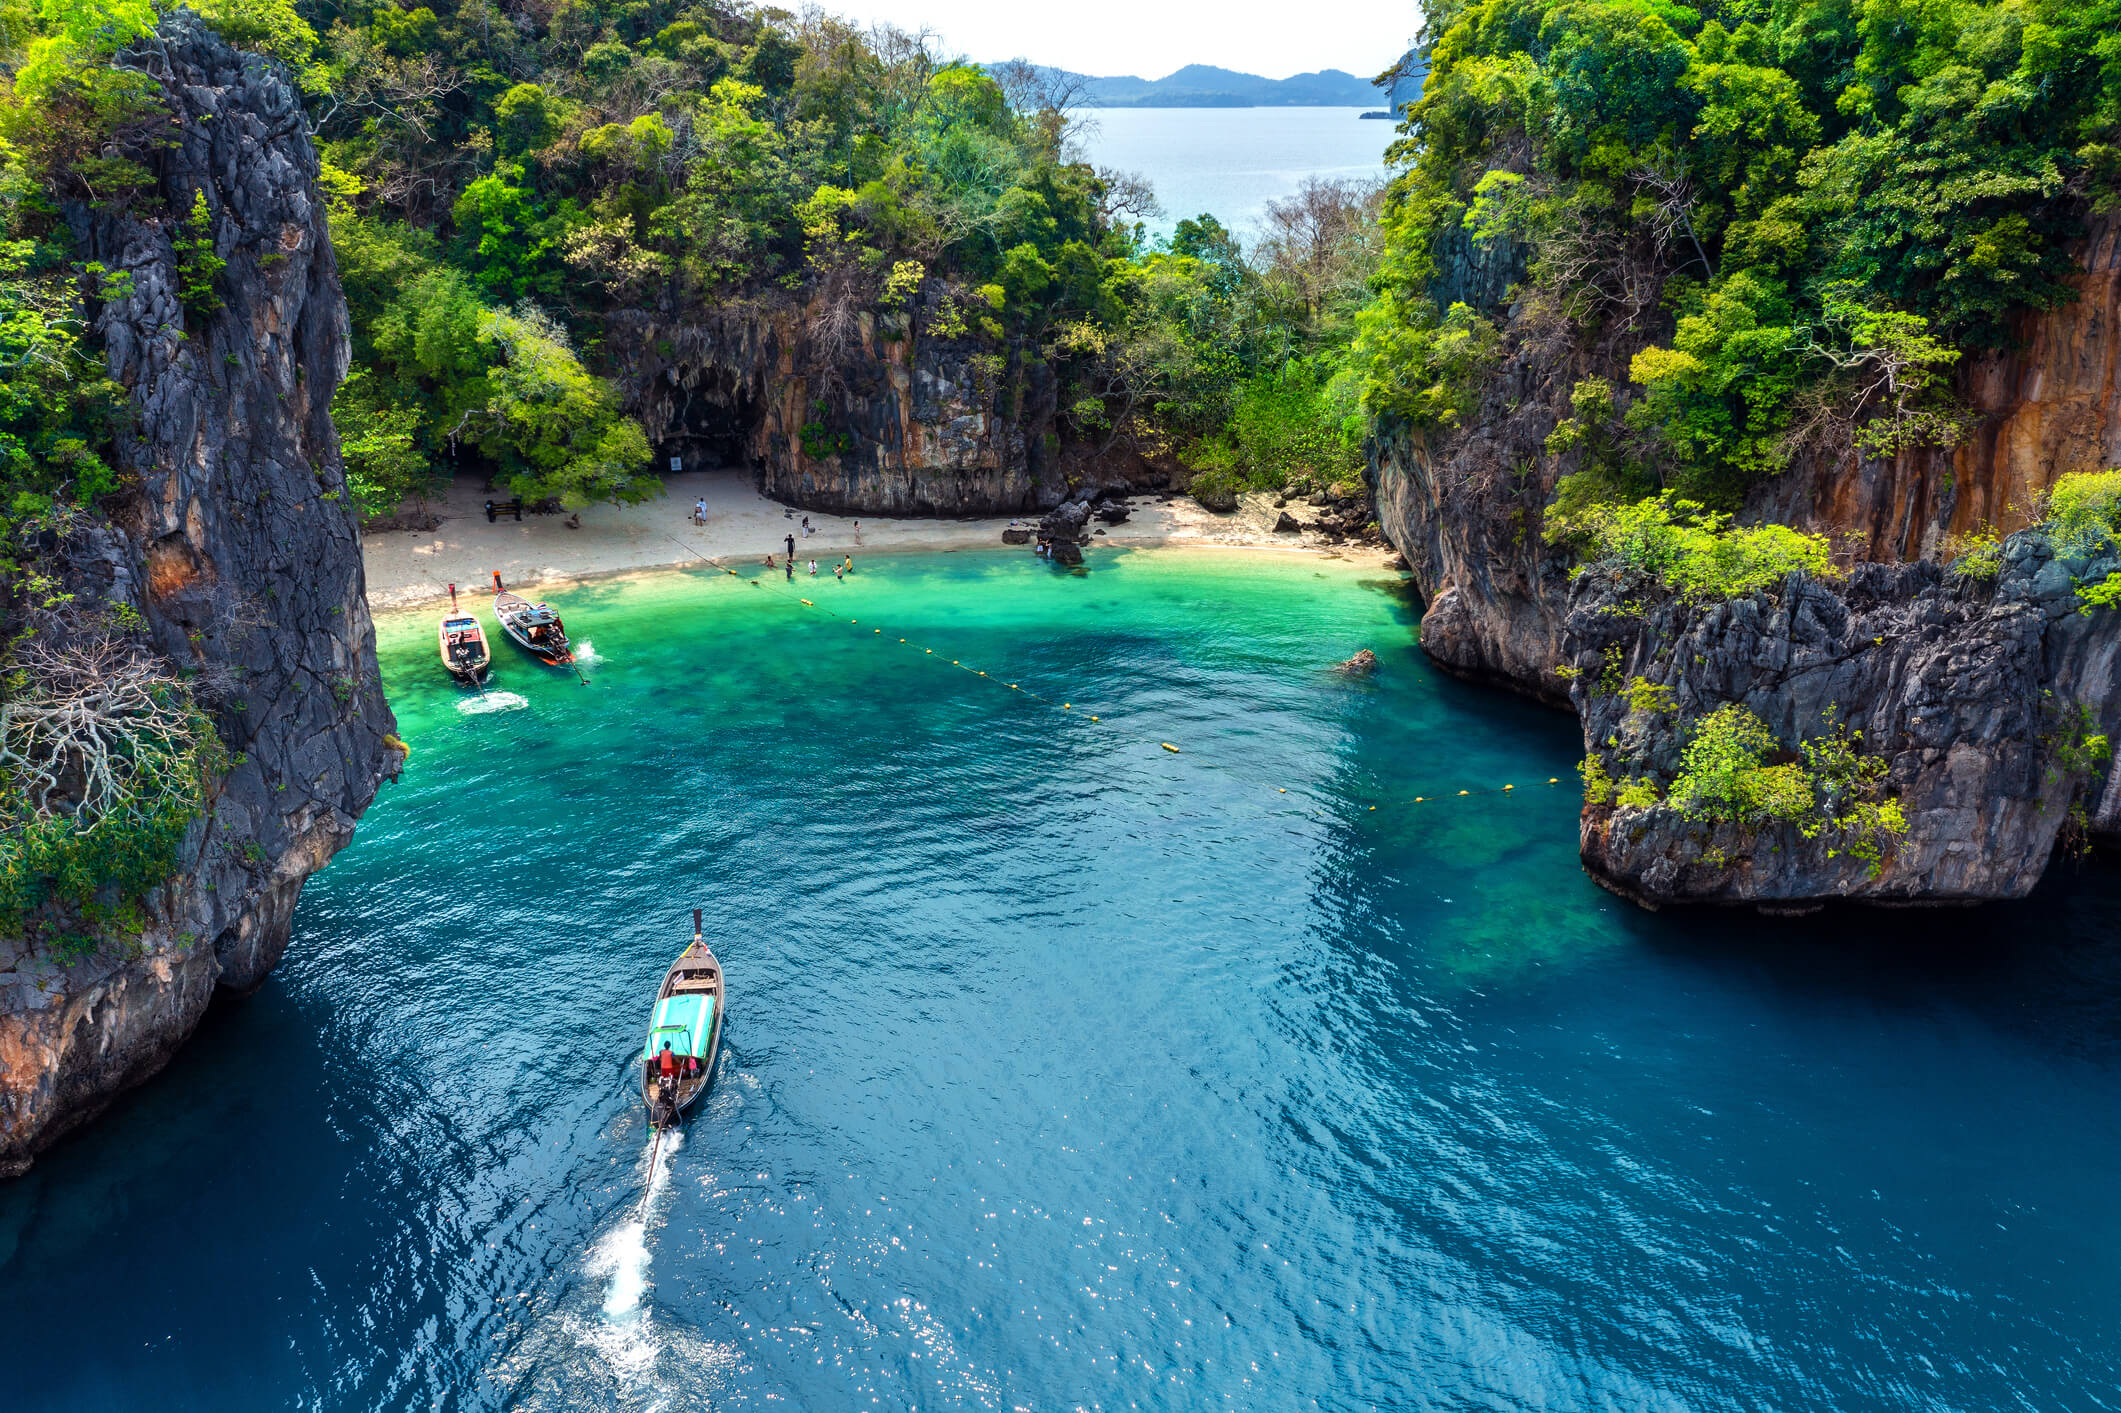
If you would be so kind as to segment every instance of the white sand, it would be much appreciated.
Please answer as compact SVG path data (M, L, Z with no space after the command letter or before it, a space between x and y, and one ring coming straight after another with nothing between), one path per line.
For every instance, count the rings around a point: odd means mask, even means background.
M369 601L377 611L403 607L445 596L450 583L475 591L489 586L496 569L512 589L715 560L759 565L769 552L780 558L788 535L795 534L799 561L908 551L1002 548L1002 530L1013 523L1035 524L1036 516L963 520L859 518L792 510L759 494L745 472L709 472L668 475L666 496L632 507L597 506L581 512L581 529L568 529L563 515L533 515L487 523L477 478L464 478L432 507L443 523L434 531L366 533L363 543ZM1093 544L1241 546L1334 553L1309 534L1273 533L1273 500L1252 495L1235 515L1214 515L1184 496L1168 502L1139 496L1129 521L1093 538ZM1390 556L1372 546L1346 546L1347 556L1362 562ZM705 524L695 524L692 509L699 498L707 503ZM800 525L806 513L815 532L806 539Z

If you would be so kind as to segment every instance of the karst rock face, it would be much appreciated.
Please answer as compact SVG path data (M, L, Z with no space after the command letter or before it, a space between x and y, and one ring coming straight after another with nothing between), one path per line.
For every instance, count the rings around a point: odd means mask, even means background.
M612 318L605 349L625 401L663 457L679 457L687 469L749 469L764 495L804 508L860 516L985 516L1045 511L1083 490L1122 492L1167 486L1174 467L1151 462L1122 444L1099 448L1061 436L1057 383L1050 367L1020 347L1000 356L927 331L943 297L931 292L884 316L865 308L836 319L822 297L767 296L681 312L627 311Z
M316 180L318 164L292 83L279 64L234 50L187 12L174 13L129 60L156 79L172 115L170 146L154 154L158 188L124 209L69 210L79 256L130 278L96 316L112 376L127 389L131 417L117 454L138 488L60 546L71 588L137 608L161 654L237 685L215 709L233 763L188 836L181 873L148 900L145 930L70 966L19 939L0 938L0 1173L21 1171L37 1151L164 1066L197 1024L216 989L255 989L282 957L302 882L345 844L383 778L404 759L384 738L395 728L379 682L358 537L328 406L348 363L347 318ZM178 299L177 219L203 191L220 258L219 311L188 314Z
M2113 566L2055 563L2038 536L2013 536L2002 575L1990 585L1956 578L1935 564L1948 538L1991 522L2008 531L2024 525L2023 509L2064 474L2121 465L2121 214L2094 218L2078 248L2077 301L2020 319L2013 349L1966 360L1956 388L1979 420L1954 449L1913 449L1891 458L1811 457L1756 486L1740 522L1775 520L1829 535L1854 572L1836 583L1796 580L1734 603L1698 607L1573 572L1568 552L1540 538L1540 513L1573 465L1544 451L1577 380L1598 375L1625 389L1629 359L1661 331L1610 328L1588 347L1566 346L1513 325L1505 290L1522 272L1507 249L1463 243L1438 249L1437 298L1479 307L1506 329L1505 354L1464 427L1444 436L1385 426L1371 443L1371 470L1382 528L1405 556L1426 602L1421 645L1442 668L1578 710L1588 753L1612 766L1671 772L1681 733L1631 711L1608 665L1672 691L1688 721L1726 702L1745 702L1789 744L1819 733L1826 709L1889 760L1891 788L1909 815L1909 833L1878 868L1812 840L1705 827L1666 809L1585 808L1583 862L1600 881L1644 902L1701 901L1801 908L1839 897L1898 903L1947 903L2022 896L2041 875L2077 799L2095 833L2121 827L2121 782L2079 781L2057 765L2057 722L2081 704L2099 732L2121 734L2121 686L2113 679L2121 613L2079 614L2072 582Z
M1727 702L1746 705L1789 745L1846 729L1887 766L1884 788L1902 806L1908 829L1873 863L1828 829L1809 838L1795 825L1750 830L1692 820L1667 803L1641 808L1587 805L1580 824L1584 865L1602 884L1642 902L1709 901L1799 909L1833 897L1884 903L1965 903L2023 896L2040 880L2081 785L2095 804L2107 794L2103 767L2089 780L2071 753L2083 726L2073 712L2080 702L2097 718L2121 719L2121 686L2115 672L2121 634L2108 617L2080 614L2074 580L2116 568L2111 557L2088 565L2058 563L2043 537L2023 534L2009 541L2002 572L1992 584L1956 576L1930 563L1858 564L1845 580L1828 583L1795 574L1773 589L1725 602L1692 606L1672 599L1645 606L1640 589L1588 573L1576 583L1564 634L1587 749L1611 778L1672 778L1684 743L1668 722L1701 717ZM1667 689L1662 711L1656 694L1620 689L1636 681Z

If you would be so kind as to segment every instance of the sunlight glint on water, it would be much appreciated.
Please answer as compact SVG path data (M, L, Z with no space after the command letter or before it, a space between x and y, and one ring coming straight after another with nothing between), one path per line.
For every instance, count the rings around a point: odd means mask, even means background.
M435 664L431 614L384 619L381 656L411 763L303 896L286 962L257 995L217 1011L161 1078L0 1192L0 1327L11 1335L7 1409L1101 1409L2098 1409L2121 1376L2111 1311L2121 1305L2121 1082L2121 888L2098 866L2065 871L2039 901L1987 911L1783 919L1636 910L1599 892L1577 868L1574 726L1561 713L1429 674L1392 576L1298 557L1094 551L1082 577L1005 553L869 560L851 580L803 587L817 611L708 572L552 590L553 606L607 657L588 686L497 641L494 686L527 706L474 715ZM688 938L698 906L731 985L719 1072L640 1218L648 1140L633 1060L658 979ZM1066 714L947 665L953 657L1075 706ZM1333 670L1361 646L1381 658L1369 680Z

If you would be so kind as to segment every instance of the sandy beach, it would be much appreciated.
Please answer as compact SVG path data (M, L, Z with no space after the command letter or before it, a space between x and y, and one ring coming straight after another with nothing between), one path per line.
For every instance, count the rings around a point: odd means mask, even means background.
M794 510L761 495L744 472L671 474L663 497L630 507L598 506L582 511L580 529L568 529L561 514L486 520L478 480L466 477L430 505L442 522L435 530L368 533L362 537L368 596L376 611L402 608L446 596L449 583L474 590L489 585L496 570L510 587L541 586L708 561L760 563L767 554L784 555L787 535L795 535L798 559L834 560L843 555L1002 548L1002 530L1037 517L968 519L857 518ZM1150 495L1132 500L1132 518L1094 538L1094 544L1251 547L1339 555L1361 561L1388 558L1391 551L1372 545L1326 546L1316 534L1272 531L1278 511L1269 495L1253 495L1235 513L1215 515L1185 496L1164 502ZM694 522L695 501L706 502L705 523ZM805 538L801 526L806 513L814 532Z

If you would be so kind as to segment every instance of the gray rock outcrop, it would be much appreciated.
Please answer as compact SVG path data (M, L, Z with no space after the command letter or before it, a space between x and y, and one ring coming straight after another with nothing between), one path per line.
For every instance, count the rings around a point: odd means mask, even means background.
M395 727L380 688L357 534L328 407L348 360L347 321L324 215L316 195L317 161L290 78L276 62L236 52L186 12L177 12L128 61L157 80L173 117L169 145L153 154L158 190L128 208L69 211L80 257L130 275L130 291L104 306L97 324L113 377L127 389L132 417L117 454L134 485L109 515L59 547L71 587L138 610L159 652L180 666L240 682L216 718L233 763L187 836L180 873L148 899L142 932L70 966L25 939L0 938L0 1174L22 1171L36 1152L163 1067L197 1024L215 990L255 989L282 956L302 882L346 843L384 775L403 759L384 739ZM182 308L171 234L200 191L211 213L224 308L202 318Z
M1403 555L1425 601L1420 646L1442 669L1578 710L1587 746L1617 777L1635 769L1668 780L1689 723L1724 701L1751 705L1790 748L1821 731L1826 707L1890 760L1890 787L1908 810L1909 832L1878 872L1818 840L1746 839L1678 820L1675 811L1586 807L1582 829L1584 865L1603 882L1643 901L1694 900L1799 907L1838 897L1912 904L2021 896L2041 874L2076 799L2095 833L2121 831L2121 792L2055 769L2056 713L2082 705L2109 736L2121 725L2110 664L2121 629L2110 612L2086 619L2037 536L2019 536L1994 590L1953 580L1935 565L1948 540L1991 520L2010 529L2060 476L2121 463L2121 216L2094 217L2079 247L2078 301L2019 317L2013 348L1967 358L1955 371L1956 391L1978 420L1954 449L1910 448L1889 459L1812 452L1751 488L1740 523L1780 522L1825 535L1857 566L1844 585L1801 584L1712 609L1687 610L1652 596L1646 612L1621 611L1644 596L1573 577L1570 551L1542 539L1543 512L1577 458L1544 450L1580 379L1604 377L1625 405L1632 354L1671 335L1667 315L1607 321L1582 338L1527 315L1508 289L1524 267L1506 248L1441 241L1433 297L1470 303L1503 330L1503 349L1462 426L1443 432L1384 425L1371 440L1369 473L1384 534ZM1681 716L1660 725L1635 714L1610 690L1609 647L1624 670L1678 696ZM1555 669L1582 672L1569 688Z
M1068 442L1060 433L1056 380L1049 366L1018 351L997 373L971 344L923 333L942 296L930 292L905 314L883 318L865 309L834 320L818 304L768 297L683 313L633 311L613 317L607 344L622 394L662 456L681 456L691 468L738 467L751 472L764 495L801 507L843 514L966 516L1026 513L1051 509L1078 487L1130 489L1166 486L1169 473L1119 445L1100 451Z
M1695 608L1669 599L1645 606L1641 587L1587 573L1572 595L1566 651L1576 672L1571 694L1583 722L1587 751L1614 781L1640 777L1665 788L1678 772L1688 724L1731 702L1753 710L1789 752L1839 725L1855 734L1860 751L1886 762L1883 792L1900 802L1908 827L1873 866L1828 829L1808 838L1793 824L1754 829L1691 820L1669 803L1640 808L1588 805L1580 824L1584 866L1606 886L1643 902L1700 901L1797 908L1830 898L1906 903L1949 903L2024 896L2041 877L2081 786L2096 809L2107 782L2071 759L2072 737L2121 726L2115 612L2081 614L2071 570L2102 576L2114 564L2062 565L2038 532L2012 538L2002 573L1992 586L1952 575L1932 564L1859 565L1843 584L1793 576L1771 591ZM1638 681L1664 693L1625 690Z

